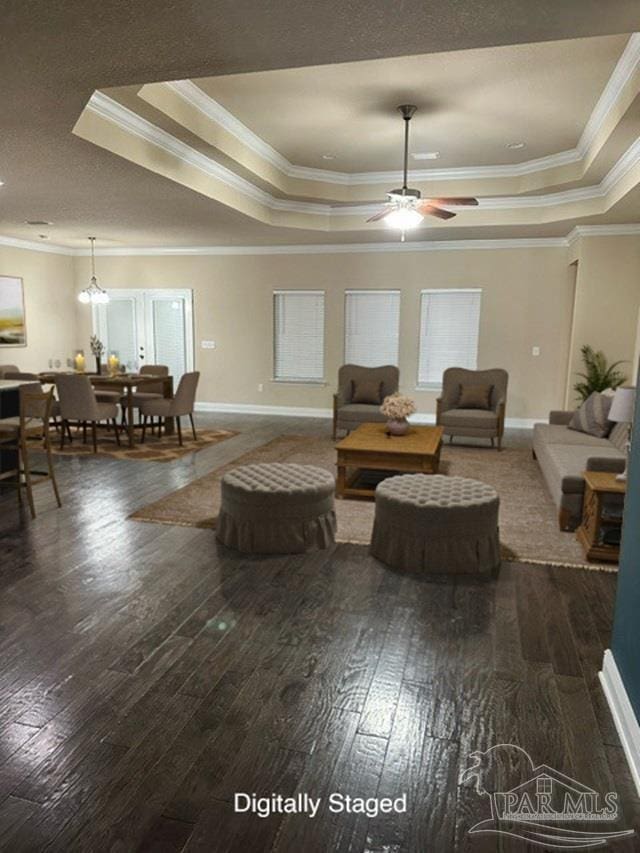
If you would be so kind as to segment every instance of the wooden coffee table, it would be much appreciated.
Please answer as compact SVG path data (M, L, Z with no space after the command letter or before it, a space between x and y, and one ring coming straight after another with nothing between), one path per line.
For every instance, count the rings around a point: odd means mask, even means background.
M337 455L337 480L336 495L340 498L373 498L376 489L359 486L357 482L362 470L377 470L393 472L434 474L438 472L443 430L441 426L411 426L408 434L401 436L389 436L386 431L386 423L363 423L336 445Z

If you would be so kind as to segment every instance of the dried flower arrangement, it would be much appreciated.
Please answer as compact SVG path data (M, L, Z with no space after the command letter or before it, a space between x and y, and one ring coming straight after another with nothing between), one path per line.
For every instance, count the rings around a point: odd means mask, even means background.
M416 404L410 397L396 393L385 398L380 408L381 413L391 420L403 420L416 412Z
M105 346L96 335L92 335L90 339L90 348L96 360L96 371L99 376L102 371L101 360L102 362L102 356L105 350Z

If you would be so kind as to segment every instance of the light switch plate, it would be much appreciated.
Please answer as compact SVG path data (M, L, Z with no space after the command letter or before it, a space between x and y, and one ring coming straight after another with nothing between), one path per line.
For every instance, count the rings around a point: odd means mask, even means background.
M216 342L212 340L202 340L201 343L201 348L204 349L215 349L216 347Z
M532 349L532 355L538 357L536 356L540 356L540 353L541 351L539 346L534 346Z

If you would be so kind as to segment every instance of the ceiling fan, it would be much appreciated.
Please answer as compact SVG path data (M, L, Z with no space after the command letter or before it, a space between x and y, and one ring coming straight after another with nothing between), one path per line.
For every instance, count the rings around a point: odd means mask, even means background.
M415 227L421 222L425 215L429 215L445 220L455 217L456 213L443 208L451 206L478 206L478 199L470 197L451 197L429 198L422 199L420 191L407 187L409 123L417 109L416 105L402 105L397 108L400 112L405 123L404 140L404 155L403 184L401 188L392 190L387 193L388 200L383 208L366 221L373 222L383 220L388 226L402 229L402 240L406 229Z

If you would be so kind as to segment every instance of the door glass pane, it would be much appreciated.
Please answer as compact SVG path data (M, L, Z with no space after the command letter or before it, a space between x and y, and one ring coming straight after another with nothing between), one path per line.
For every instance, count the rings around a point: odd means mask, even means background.
M170 375L174 377L174 387L180 378L186 371L185 309L184 299L180 298L163 299L154 297L152 305L153 329L155 363L168 366Z
M118 355L121 365L125 364L128 370L134 370L136 367L137 353L136 349L135 300L127 298L114 298L112 290L109 303L103 306L106 316L106 343L107 350L103 357L105 363L109 354L114 352Z

